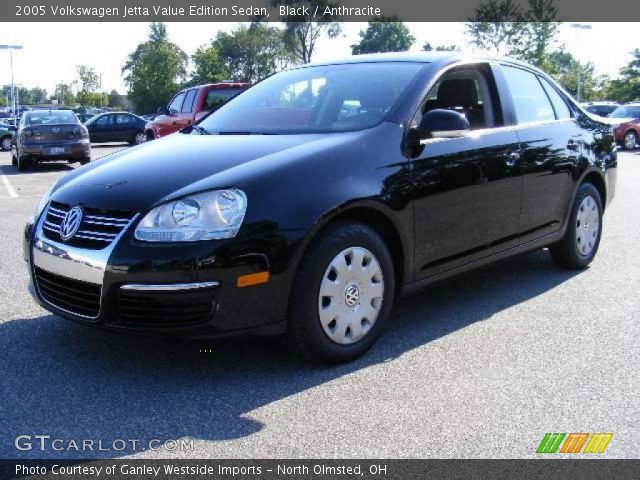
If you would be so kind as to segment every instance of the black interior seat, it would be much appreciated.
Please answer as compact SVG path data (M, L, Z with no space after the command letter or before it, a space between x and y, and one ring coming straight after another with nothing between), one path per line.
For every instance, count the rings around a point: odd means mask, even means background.
M447 79L442 81L438 89L437 99L427 103L427 110L435 108L450 109L458 111L465 115L470 125L471 129L476 129L485 127L485 120L484 109L478 98L478 93L475 80L470 79Z

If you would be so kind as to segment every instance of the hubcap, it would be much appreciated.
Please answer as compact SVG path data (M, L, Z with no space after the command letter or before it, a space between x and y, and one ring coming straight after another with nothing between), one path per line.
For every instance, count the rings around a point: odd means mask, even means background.
M599 212L597 203L591 196L587 196L582 201L579 208L576 221L576 240L578 251L584 256L589 255L593 250L597 242L599 230Z
M625 146L628 150L629 149L635 148L637 141L635 134L633 132L629 132L625 135L624 140Z
M7 138L8 139L3 139L2 144L2 149L6 151L7 151L11 149L11 139Z
M384 284L381 267L375 257L369 250L359 247L350 247L337 254L327 267L320 285L318 304L318 309L320 321L325 332L332 341L341 344L351 344L361 339L370 331L381 310L384 291Z
M138 144L144 143L146 141L146 137L144 134L140 133L141 134L137 134L135 138L135 143Z

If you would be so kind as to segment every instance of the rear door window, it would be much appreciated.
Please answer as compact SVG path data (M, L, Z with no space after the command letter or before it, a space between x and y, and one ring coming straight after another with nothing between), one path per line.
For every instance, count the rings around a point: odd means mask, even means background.
M555 88L551 85L548 81L541 77L539 77L541 82L551 101L556 114L557 118L562 120L571 118L571 112L565 101Z
M552 121L555 120L555 114L550 101L536 75L532 73L519 68L503 65L502 70L512 97L518 124L523 124Z

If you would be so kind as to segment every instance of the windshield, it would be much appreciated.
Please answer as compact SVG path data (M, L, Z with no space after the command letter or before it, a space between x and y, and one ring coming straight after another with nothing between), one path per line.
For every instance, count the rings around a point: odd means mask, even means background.
M424 63L398 62L362 63L309 67L282 72L266 79L230 101L201 122L198 128L191 131L203 133L203 129L210 133L283 134L354 131L369 128L381 122L416 75L424 67Z
M29 112L24 114L25 121L25 125L40 125L63 124L77 124L78 120L74 113L69 111L44 111L42 112Z
M610 118L640 118L640 106L620 106L610 114Z

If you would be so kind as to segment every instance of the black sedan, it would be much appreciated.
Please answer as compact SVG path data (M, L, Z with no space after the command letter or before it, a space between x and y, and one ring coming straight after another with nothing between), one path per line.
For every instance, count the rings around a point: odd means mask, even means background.
M548 247L553 261L566 268L585 268L597 253L602 231L602 215L614 195L617 159L611 129L587 114L546 74L526 64L503 58L461 57L456 54L392 54L353 57L343 62L303 66L276 74L250 88L195 125L163 139L121 152L69 173L51 187L25 231L24 255L29 265L34 297L48 311L82 324L127 332L189 337L210 337L243 334L283 335L295 352L321 363L353 360L371 347L389 319L395 296L523 252Z
M90 146L87 129L81 124L74 113L69 110L34 110L25 112L21 117L16 135L11 143L12 157L12 164L18 167L18 171L25 171L36 163L60 160L66 160L83 164L89 163L91 154Z
M91 143L116 142L127 142L133 145L144 143L146 139L144 132L144 128L147 122L142 118L136 115L126 112L114 112L101 114L94 116L84 123L89 132Z

